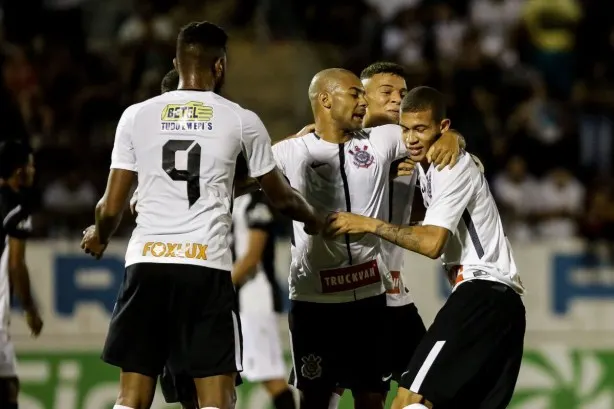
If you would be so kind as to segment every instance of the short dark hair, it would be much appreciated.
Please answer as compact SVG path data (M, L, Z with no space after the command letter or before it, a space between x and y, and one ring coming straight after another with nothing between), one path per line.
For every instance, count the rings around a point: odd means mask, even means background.
M360 75L361 80L369 79L378 74L389 74L396 75L400 77L405 78L406 74L404 67L398 64L391 62L377 62L370 65L363 70Z
M433 118L436 122L439 122L446 118L446 105L444 95L437 90L433 88L425 86L422 86L411 89L403 99L401 103L401 112L419 112L431 110Z
M225 55L228 36L222 28L210 22L205 21L201 22L192 22L183 27L180 31L177 40L177 55L180 56L182 51L191 51L194 55L200 59L200 63L211 65L217 60Z
M11 177L16 170L26 166L29 160L29 155L31 154L31 150L29 146L20 140L10 140L0 143L0 178L5 179Z
M163 94L167 92L177 90L179 82L179 76L178 72L174 69L172 69L164 76L161 82L161 93Z

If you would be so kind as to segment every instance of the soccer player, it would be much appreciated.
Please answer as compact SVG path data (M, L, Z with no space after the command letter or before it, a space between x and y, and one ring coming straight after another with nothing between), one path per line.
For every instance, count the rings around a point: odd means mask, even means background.
M273 210L261 191L237 197L233 211L233 233L235 254L237 258L233 266L233 281L239 288L239 304L243 332L244 350L243 360L244 364L242 376L252 382L261 382L271 397L276 409L295 409L294 397L286 380L286 371L279 332L279 314L282 310L282 293L276 278L274 267L275 263L276 229Z
M352 390L358 408L382 408L387 383L381 377L387 369L383 363L385 344L381 334L386 331L385 312L386 300L384 283L393 281L382 277L389 275L385 262L385 253L376 237L346 236L333 240L303 234L300 224L293 223L292 262L289 281L291 304L289 319L296 388L302 391L302 409L328 408L329 400L337 384ZM294 188L300 192L321 212L349 210L377 217L384 214L388 190L388 177L391 163L407 154L399 125L388 125L361 130L367 104L363 85L353 73L340 69L328 69L317 74L310 84L309 93L315 120L315 133L278 142L273 148L277 163ZM448 133L439 140L451 152L459 149L456 135Z
M19 386L16 369L16 358L14 348L9 335L10 306L11 290L16 294L25 312L27 323L33 336L38 336L42 329L43 323L32 295L28 270L25 259L26 241L32 229L30 204L24 194L25 190L33 184L35 170L33 156L29 148L20 141L5 141L0 146L0 216L3 221L0 233L0 352L0 408L17 409Z
M427 150L450 125L450 120L446 118L444 96L432 88L418 87L409 92L402 102L401 121L411 159L416 165L427 210L422 226L397 226L378 219L349 213L338 213L330 217L329 234L340 237L357 234L371 233L404 248L431 258L441 257L453 287L453 291L419 345L407 369L402 376L399 390L393 405L393 409L461 408L504 409L511 399L521 363L526 322L525 311L520 295L524 292L509 243L504 233L499 213L484 176L471 156L464 152L455 168L438 170L425 159Z
M234 385L237 373L242 370L242 350L240 322L236 307L236 295L231 278L232 259L229 238L231 221L232 185L237 156L242 152L246 159L251 177L256 178L274 207L290 218L300 221L308 234L318 233L323 226L321 217L287 182L275 165L267 131L257 115L219 96L226 68L226 32L209 22L189 23L178 35L175 64L180 80L178 89L129 107L123 114L118 125L106 192L96 207L96 225L85 230L82 246L86 252L100 258L119 222L132 185L138 172L139 195L137 224L126 251L126 272L111 321L102 356L104 361L121 368L120 390L115 409L141 409L150 407L157 378L166 362L173 373L188 373L194 380L200 408L229 409L234 405Z

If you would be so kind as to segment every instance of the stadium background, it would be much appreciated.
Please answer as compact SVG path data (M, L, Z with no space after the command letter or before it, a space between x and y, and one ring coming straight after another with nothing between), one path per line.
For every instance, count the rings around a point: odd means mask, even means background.
M407 67L409 87L423 83L447 92L453 125L466 137L470 151L482 158L491 187L500 205L528 293L525 298L529 318L525 357L512 409L614 409L614 384L614 200L611 181L614 102L614 2L603 0L178 0L2 0L1 4L0 65L0 139L26 138L36 150L41 207L35 221L36 241L29 246L28 259L37 298L42 306L45 326L41 339L31 340L17 309L11 325L19 355L23 390L22 409L110 409L117 393L117 371L100 363L98 355L122 273L124 239L116 239L103 261L97 263L79 252L78 239L83 227L91 223L94 204L104 188L115 124L125 106L159 93L159 81L170 68L177 28L193 19L207 19L225 26L232 35L226 95L260 114L274 139L285 137L311 122L306 90L310 77L320 69L339 65L357 71L380 59L396 61ZM436 262L408 254L406 277L424 319L430 324L447 291ZM269 408L265 391L249 384L240 388L238 409ZM285 281L289 255L287 240L280 238L277 264L279 279ZM134 221L127 213L119 236L127 236ZM403 348L403 342L391 333L391 346ZM280 219L280 233L287 232L288 224ZM153 408L166 407L158 398Z

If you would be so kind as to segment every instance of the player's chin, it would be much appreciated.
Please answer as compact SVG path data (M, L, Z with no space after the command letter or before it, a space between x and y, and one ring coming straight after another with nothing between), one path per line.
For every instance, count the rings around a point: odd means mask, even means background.
M398 123L400 119L400 112L397 110L390 110L386 111L386 117L393 123Z
M409 155L408 156L413 162L418 163L422 161L425 158L426 154L426 150L423 148L413 148L408 150Z

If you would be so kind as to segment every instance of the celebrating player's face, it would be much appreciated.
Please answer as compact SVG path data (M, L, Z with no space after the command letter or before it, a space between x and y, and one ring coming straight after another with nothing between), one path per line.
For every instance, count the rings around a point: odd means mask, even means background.
M410 159L415 162L420 162L425 158L428 151L431 146L441 134L449 129L450 121L445 119L439 123L433 118L431 110L416 112L401 112L400 124L403 129L403 134L409 154Z
M375 74L370 78L363 81L368 102L367 115L369 121L380 124L385 123L398 123L400 115L400 104L407 91L406 81L401 77L397 75L388 73ZM370 126L368 123L364 126Z
M332 93L331 116L342 129L349 131L361 129L363 119L366 113L367 104L364 89L359 79L352 75L347 75L338 82L337 86Z

